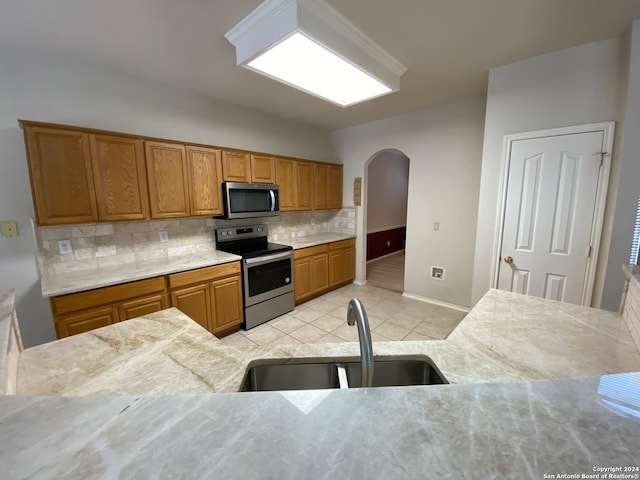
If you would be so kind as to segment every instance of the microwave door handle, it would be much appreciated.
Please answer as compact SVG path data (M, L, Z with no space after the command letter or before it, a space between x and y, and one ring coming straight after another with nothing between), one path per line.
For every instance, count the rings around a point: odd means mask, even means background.
M269 192L271 200L271 211L274 211L276 206L275 194L273 190L271 189L270 188Z

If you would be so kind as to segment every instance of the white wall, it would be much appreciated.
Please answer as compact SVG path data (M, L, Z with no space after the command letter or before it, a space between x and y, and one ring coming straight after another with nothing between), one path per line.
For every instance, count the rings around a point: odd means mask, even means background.
M406 225L408 189L409 161L408 157L396 151L385 150L375 155L368 166L367 175L367 218L366 227L367 233L379 231Z
M618 182L611 229L611 237L609 253L607 259L603 293L601 307L611 310L617 310L619 306L625 279L620 266L629 262L635 220L636 208L640 191L640 29L640 20L636 20L632 26L629 49L629 62L627 74L625 104L620 140L618 147L619 167Z
M478 213L477 221L478 231L475 247L472 302L476 303L489 288L497 221L498 197L503 137L507 134L573 125L620 120L619 97L622 83L620 77L626 63L623 42L617 39L585 45L529 59L492 69L489 75ZM609 200L601 244L601 257L608 251L610 225L613 218ZM618 153L615 147L611 173L615 177ZM602 289L603 268L599 268L596 284ZM594 292L594 303L598 304L601 293L597 288ZM616 185L610 185L609 199Z
M409 176L405 273L405 293L462 306L469 306L471 297L471 270L475 240L478 191L478 177L480 172L485 99L477 98L332 132L331 139L338 155L344 165L344 205L353 204L352 187L354 177L363 177L363 193L367 191L366 164L376 152L386 149L397 149L410 159ZM365 269L363 220L367 214L358 206L358 245L356 259L356 280L363 282ZM431 265L443 266L446 270L446 281L442 282L428 278ZM433 231L432 224L440 221L440 232Z
M20 235L17 239L0 238L0 288L16 288L17 310L26 347L54 339L48 301L41 298L35 258L35 247L30 226L33 211L23 138L17 123L17 118L98 128L186 141L240 148L325 161L334 161L335 157L326 131L178 91L170 87L129 77L97 66L77 64L65 58L44 58L33 56L13 56L0 51L0 177L0 220L18 220Z

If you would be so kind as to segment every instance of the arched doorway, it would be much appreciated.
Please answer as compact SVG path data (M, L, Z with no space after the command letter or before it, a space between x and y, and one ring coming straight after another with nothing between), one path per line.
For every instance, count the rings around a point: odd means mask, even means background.
M406 231L409 167L409 158L399 150L387 149L378 152L371 157L365 166L366 176L366 213L364 221L364 230L366 237L366 283L390 290L402 292L404 288L404 254Z

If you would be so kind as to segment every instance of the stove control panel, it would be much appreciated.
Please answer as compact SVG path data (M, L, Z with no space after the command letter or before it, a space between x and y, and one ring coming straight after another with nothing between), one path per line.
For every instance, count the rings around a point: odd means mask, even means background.
M216 236L216 241L221 242L245 238L266 237L268 236L268 227L264 223L259 225L254 225L227 227L219 228L215 230Z

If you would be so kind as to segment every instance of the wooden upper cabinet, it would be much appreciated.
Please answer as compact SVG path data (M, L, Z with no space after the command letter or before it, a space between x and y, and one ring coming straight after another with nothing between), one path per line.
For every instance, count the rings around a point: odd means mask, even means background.
M327 188L327 208L332 209L340 209L343 205L342 199L343 189L343 165L328 165Z
M222 177L222 170L220 150L200 147L187 146L186 152L187 154L188 176L190 199L190 211L191 215L219 215L223 213L223 209L221 189Z
M294 164L294 176L295 180L294 185L295 210L313 210L313 163L311 162L296 161Z
M327 203L328 167L326 164L314 163L313 186L314 198L313 209L327 209Z
M166 218L185 217L190 215L188 188L188 173L185 146L180 144L153 142L145 142L146 161L148 181L151 214L151 218Z
M274 184L276 183L275 160L273 156L260 155L256 154L251 154L251 181L257 183L265 183Z
M222 151L222 168L224 181L233 182L251 182L250 163L250 154L244 152L228 151Z
M91 154L99 218L106 221L125 220L140 220L149 218L149 209L143 141L136 139L102 135L91 135Z
M28 159L36 217L39 225L52 225L70 223L94 222L98 220L98 213L91 162L89 134L70 130L31 126L25 126L25 138L28 150Z
M276 181L275 183L279 185L279 196L280 210L283 211L295 210L294 187L294 161L288 159L276 158Z

